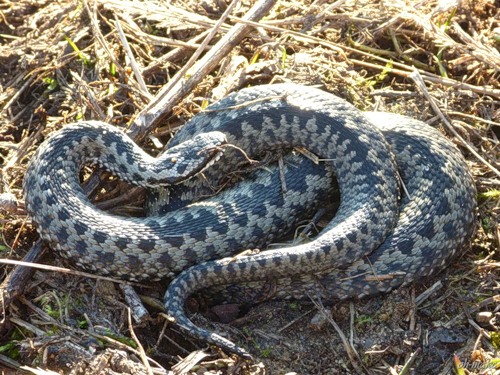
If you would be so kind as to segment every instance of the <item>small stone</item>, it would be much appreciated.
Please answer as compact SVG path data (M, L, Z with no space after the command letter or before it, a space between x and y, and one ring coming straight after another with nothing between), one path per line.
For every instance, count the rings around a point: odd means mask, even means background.
M328 321L328 317L332 316L331 315L331 310L325 308L324 312L320 312L318 311L311 320L308 326L311 329L318 331L322 330L325 325ZM325 312L326 314L328 316L325 316Z
M478 312L476 315L476 321L479 323L489 323L493 317L493 313L491 312L485 311L483 312Z

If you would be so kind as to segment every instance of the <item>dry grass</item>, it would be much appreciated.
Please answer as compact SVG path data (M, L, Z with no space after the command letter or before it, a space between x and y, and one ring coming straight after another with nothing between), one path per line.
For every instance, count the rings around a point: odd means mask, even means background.
M0 338L0 370L24 373L20 365L66 373L165 373L183 357L189 356L173 369L178 373L285 373L450 374L454 352L471 374L482 374L500 344L496 320L499 265L500 137L500 30L498 1L486 0L399 2L282 0L260 21L243 21L251 2L243 0L222 20L227 4L221 0L194 1L72 0L6 0L0 4L0 163L2 167L1 206L11 211L0 215L3 240L0 246L2 259L21 260L37 236L23 209L21 194L23 173L30 155L49 133L79 119L99 119L124 127L150 151L155 152L182 123L214 100L247 85L285 81L320 85L365 110L385 110L410 115L438 127L455 142L467 158L479 191L478 233L470 251L439 277L381 298L332 306L323 325L310 318L324 307L302 302L292 303L272 302L259 305L233 324L239 327L218 326L252 351L258 361L248 365L214 350L192 351L200 347L177 333L153 306L151 314L142 324L130 324L126 305L116 283L42 269L30 276L20 296L6 307ZM99 198L99 206L119 212L136 212L141 194L113 182ZM246 25L241 32L246 37L234 46L221 37L236 30L235 25ZM141 290L150 305L161 299L162 285ZM438 289L419 304L414 299L432 286ZM60 259L47 255L42 262L61 266ZM14 268L4 264L4 277Z

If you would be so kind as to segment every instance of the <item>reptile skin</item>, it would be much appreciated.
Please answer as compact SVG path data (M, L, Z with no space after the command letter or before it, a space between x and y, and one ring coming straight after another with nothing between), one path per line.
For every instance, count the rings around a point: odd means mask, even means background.
M269 182L263 170L253 181L244 182L221 194L161 215L142 218L122 218L98 210L84 197L77 175L83 163L97 163L129 182L149 186L177 183L193 175L177 173L167 181L159 177L160 169L150 169L146 163L156 163L154 159L140 154L129 140L122 145L119 133L99 123L87 122L67 127L42 145L29 165L24 184L26 206L41 235L62 255L86 270L133 280L157 280L172 276L184 270L169 287L166 294L166 307L178 324L190 334L242 355L248 354L224 338L194 326L183 313L183 304L188 295L204 287L244 282L243 288L261 288L261 282L277 284L284 297L294 294L294 288L302 282L305 288L326 284L324 296L342 298L386 290L441 269L469 240L474 227L475 189L466 166L458 151L438 133L418 122L418 134L425 140L413 142L409 124L402 135L382 126L393 121L405 124L411 121L405 117L388 117L379 124L375 117L369 119L347 102L323 91L296 85L286 84L254 87L231 95L194 118L176 136L172 144L174 156L162 155L161 160L172 160L175 168L194 155L189 150L199 139L193 138L194 134L214 131L216 141L206 142L195 154L211 154L203 163L212 163L225 140L242 148L251 158L270 150L304 147L319 156L328 168L334 171L341 192L341 202L336 215L315 239L305 244L264 251L256 255L221 259L249 248L262 248L293 228L300 213L317 194L324 194L331 178L328 172L304 180L296 177L301 170L288 165L285 175L288 191L282 192L277 181ZM340 277L367 271L365 256L372 258L381 273L400 276L381 287L363 281L343 283ZM404 196L401 207L396 163L388 142L393 150L410 197ZM193 171L203 170L207 164L199 164ZM223 165L230 166L232 161L226 158ZM174 172L181 172L188 167L176 168ZM387 139L373 122L381 126Z

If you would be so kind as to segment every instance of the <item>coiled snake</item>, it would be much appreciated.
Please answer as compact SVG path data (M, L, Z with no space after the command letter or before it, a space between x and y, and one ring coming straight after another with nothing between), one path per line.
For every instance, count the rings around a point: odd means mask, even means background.
M226 339L195 326L183 312L184 301L193 292L211 286L246 283L241 287L253 290L274 282L278 297L296 296L308 288L327 298L357 297L391 289L442 269L453 256L467 244L474 230L475 188L465 163L458 150L436 131L418 121L392 114L364 114L343 100L317 89L290 84L256 86L233 94L193 118L176 136L169 150L158 159L148 156L113 127L99 122L85 122L67 126L40 146L30 163L24 181L26 206L42 238L63 256L85 270L132 280L159 280L180 273L170 285L165 296L166 307L178 325L192 335L244 356L246 352ZM198 173L217 160L226 139L254 157L268 150L303 147L319 156L335 174L340 190L341 202L335 217L314 240L301 245L263 251L254 255L219 259L252 248L262 248L297 224L294 220L317 195L327 195L330 175L320 172L300 177L301 170L288 165L285 172L286 192L281 191L279 181L262 171L254 178L218 195L161 215L142 218L127 218L110 215L95 208L84 195L79 183L79 171L84 163L95 163L134 184L149 186L176 184ZM398 167L407 193L399 195ZM367 274L385 277L367 279Z

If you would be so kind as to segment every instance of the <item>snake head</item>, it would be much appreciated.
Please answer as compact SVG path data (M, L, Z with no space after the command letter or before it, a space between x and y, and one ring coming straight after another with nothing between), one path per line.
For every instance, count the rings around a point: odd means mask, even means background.
M170 164L171 176L170 184L176 184L185 181L202 172L219 160L222 155L224 150L223 146L227 144L226 136L222 133L217 131L213 131L197 135L191 139L169 149L162 155L161 159Z

